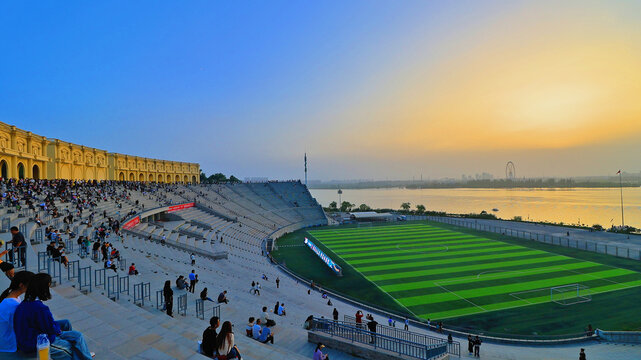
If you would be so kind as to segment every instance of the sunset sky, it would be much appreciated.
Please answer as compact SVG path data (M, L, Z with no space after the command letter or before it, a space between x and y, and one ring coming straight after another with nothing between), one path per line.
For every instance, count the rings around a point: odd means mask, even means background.
M508 159L516 163L518 176L566 176L613 174L620 168L632 172L641 171L641 1L363 1L284 2L278 1L224 2L115 1L111 2L17 2L0 4L0 120L35 133L116 152L174 160L199 162L206 173L221 172L241 177L262 176L279 179L302 178L303 153L308 152L310 179L382 179L435 178L487 172L500 176Z

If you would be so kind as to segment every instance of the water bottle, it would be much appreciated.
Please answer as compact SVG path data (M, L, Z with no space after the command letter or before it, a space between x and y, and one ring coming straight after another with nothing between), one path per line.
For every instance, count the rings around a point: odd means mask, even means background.
M37 346L38 360L49 360L49 356L50 344L49 340L46 334L40 334L37 338Z

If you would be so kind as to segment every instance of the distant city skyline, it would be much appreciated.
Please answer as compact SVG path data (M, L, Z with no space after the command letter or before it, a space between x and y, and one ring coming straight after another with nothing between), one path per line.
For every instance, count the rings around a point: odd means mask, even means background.
M518 177L567 177L615 174L619 168L633 174L641 171L641 2L606 1L402 1L364 1L307 3L281 1L238 3L195 1L187 3L141 1L97 3L73 2L0 3L0 38L4 56L0 58L0 120L33 133L110 151L147 157L200 163L205 174L222 173L240 178L304 179L303 154L308 153L308 179L370 179L453 178L485 172L499 178L508 160L516 164Z

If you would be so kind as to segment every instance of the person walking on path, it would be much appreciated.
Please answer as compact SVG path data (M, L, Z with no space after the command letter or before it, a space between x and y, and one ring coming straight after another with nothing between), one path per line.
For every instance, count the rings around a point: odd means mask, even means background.
M280 280L278 276L276 280L275 280L277 287L278 289L279 287Z
M405 331L409 331L409 320L410 319L406 318L404 324L404 329Z
M195 289L195 285L197 281L197 275L195 274L195 270L191 270L193 271L188 275L189 277L190 283L189 288L189 292L194 293Z
M190 257L191 261L191 265L194 266L196 261L196 258L194 253L191 253Z

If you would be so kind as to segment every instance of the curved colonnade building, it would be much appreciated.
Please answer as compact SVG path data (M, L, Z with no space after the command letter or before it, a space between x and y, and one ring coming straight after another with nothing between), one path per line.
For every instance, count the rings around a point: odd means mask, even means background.
M142 181L165 183L200 183L200 169L199 164L146 158L109 152L67 142L57 139L51 139L26 131L5 123L0 122L0 176L4 179L10 178L19 179L23 178L46 179Z

